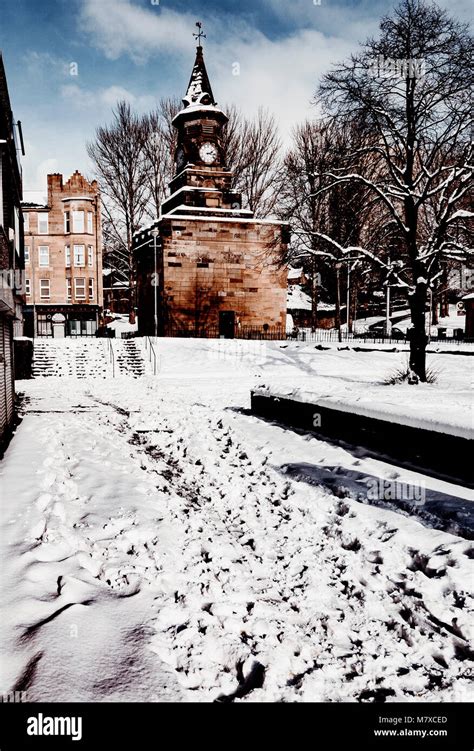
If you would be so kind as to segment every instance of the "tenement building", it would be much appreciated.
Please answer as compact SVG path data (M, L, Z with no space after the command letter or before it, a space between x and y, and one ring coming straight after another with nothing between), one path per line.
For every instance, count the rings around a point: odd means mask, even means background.
M25 334L31 336L93 336L96 332L103 303L102 254L99 188L96 181L89 182L77 171L64 183L62 174L48 174L48 196L46 205L23 203L25 230L25 290L26 294L25 321Z
M257 219L250 210L243 209L241 196L232 190L233 172L225 162L223 130L228 118L215 102L204 61L202 47L198 45L195 63L182 108L173 120L177 133L177 146L175 156L176 173L169 186L170 195L162 204L160 218L134 235L134 249L137 271L138 326L140 334L177 335L214 335L228 337L251 335L252 329L263 331L276 327L285 330L287 271L280 264L286 240L286 227L277 221Z
M3 61L0 53L0 448L11 432L14 414L14 337L22 334L23 285L22 281L23 257L23 224L21 208L22 186L20 155L23 151L23 142L20 122L14 122Z

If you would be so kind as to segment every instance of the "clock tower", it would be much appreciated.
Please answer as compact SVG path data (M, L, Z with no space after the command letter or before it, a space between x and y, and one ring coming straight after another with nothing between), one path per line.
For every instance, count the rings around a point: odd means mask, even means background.
M171 197L163 203L162 213L170 213L176 206L194 208L203 207L234 210L241 208L241 196L231 190L233 175L225 161L223 129L229 119L216 103L204 61L203 49L200 43L197 48L195 61L186 93L183 99L183 107L174 118L173 124L177 131L177 145L175 153L175 176L169 186Z
M134 250L137 266L139 334L174 336L263 337L284 335L286 318L286 271L281 262L288 236L287 228L278 220L256 218L250 209L242 208L241 194L233 190L233 171L226 162L225 129L228 119L215 100L206 68L201 41L203 35L199 22L198 44L193 68L181 110L174 117L173 124L177 131L177 145L175 153L175 174L169 185L170 196L161 203L160 217L134 235Z

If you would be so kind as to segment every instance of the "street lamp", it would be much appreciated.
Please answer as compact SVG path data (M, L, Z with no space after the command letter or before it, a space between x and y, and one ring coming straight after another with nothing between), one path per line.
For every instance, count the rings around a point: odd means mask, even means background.
M388 259L388 271L386 283L386 306L385 329L385 333L387 337L390 337L392 332L392 327L390 315L390 280L392 268L391 263L391 258L389 254Z
M158 302L157 298L158 292L158 283L157 260L157 238L159 235L159 230L155 228L151 230L151 235L153 236L154 252L154 273L153 277L154 295L154 334L156 338L158 335Z
M338 341L342 342L341 322L340 299L340 271L343 265L341 261L335 263L336 275L336 325L338 332Z

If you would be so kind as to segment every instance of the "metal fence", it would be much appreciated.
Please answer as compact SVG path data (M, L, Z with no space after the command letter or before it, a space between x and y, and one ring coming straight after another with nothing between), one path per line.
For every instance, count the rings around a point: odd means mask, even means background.
M359 343L380 344L398 344L409 343L404 335L388 336L370 331L351 333L343 330L339 333L336 329L299 329L289 332L280 327L260 327L242 326L235 330L234 338L248 340L266 340L332 343L338 343L351 342L355 344ZM207 338L212 339L225 338L217 326L198 329L169 328L165 337L176 338ZM457 337L431 336L428 343L459 344L474 344L474 339Z

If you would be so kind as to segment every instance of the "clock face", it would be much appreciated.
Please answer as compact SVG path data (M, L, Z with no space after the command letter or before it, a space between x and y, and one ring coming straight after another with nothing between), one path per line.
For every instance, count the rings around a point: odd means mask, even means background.
M217 159L218 155L218 151L216 146L213 143L207 142L200 147L199 154L204 163L209 164L214 163Z

